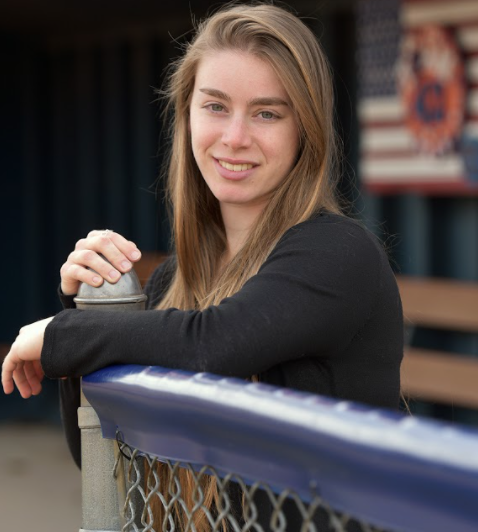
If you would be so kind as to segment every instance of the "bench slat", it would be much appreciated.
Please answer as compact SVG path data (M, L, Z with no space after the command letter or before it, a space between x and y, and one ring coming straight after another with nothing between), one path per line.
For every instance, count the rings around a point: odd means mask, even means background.
M398 283L403 303L405 321L420 326L465 332L478 333L478 283L439 279L424 279L419 277L397 276Z
M458 354L407 347L401 369L401 379L402 389L406 396L424 400L430 400L473 408L478 408L478 360Z

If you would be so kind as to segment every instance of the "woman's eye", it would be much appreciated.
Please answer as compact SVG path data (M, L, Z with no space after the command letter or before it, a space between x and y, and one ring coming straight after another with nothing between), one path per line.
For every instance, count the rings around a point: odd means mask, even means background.
M271 120L277 117L276 116L274 113L273 113L269 111L263 111L259 113L261 117L262 118L266 120Z
M209 107L211 111L216 112L221 112L225 109L224 108L221 104L210 104Z

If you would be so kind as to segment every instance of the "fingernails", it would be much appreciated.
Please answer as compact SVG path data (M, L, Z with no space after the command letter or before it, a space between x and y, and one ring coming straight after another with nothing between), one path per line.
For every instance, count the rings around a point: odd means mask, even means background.
M95 276L92 278L92 282L95 284L99 284L101 282L101 278L99 276Z
M113 270L109 272L109 277L112 279L117 279L120 275L119 271Z
M125 260L121 262L121 265L122 269L126 270L130 269L132 265L130 265L132 264L128 261Z
M131 254L131 256L132 260L136 260L140 258L141 255L139 251L133 251Z

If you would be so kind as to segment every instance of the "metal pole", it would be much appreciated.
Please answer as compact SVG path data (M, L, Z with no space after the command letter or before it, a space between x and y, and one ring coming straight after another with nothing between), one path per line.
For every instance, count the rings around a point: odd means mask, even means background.
M82 481L82 527L79 532L120 532L122 527L121 511L122 507L115 477L115 441L103 439L99 418L81 391L81 405L78 411L78 420L81 433ZM105 311L114 310L120 311L141 310L145 308L146 297L142 292L141 286L136 274L133 270L124 275L115 285L105 281L101 287L95 288L82 284L75 300L78 309L92 309Z
M99 418L82 392L81 397L81 405L78 411L78 420L81 431L82 465L82 527L79 532L104 531L111 531L120 532L122 527L118 492L114 475L115 458L114 451L114 441L105 439L102 436Z

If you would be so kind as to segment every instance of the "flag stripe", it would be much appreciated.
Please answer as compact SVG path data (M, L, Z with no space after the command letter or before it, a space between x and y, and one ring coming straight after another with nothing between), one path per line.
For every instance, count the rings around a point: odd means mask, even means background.
M358 106L358 116L361 123L378 122L382 121L391 123L403 121L404 117L404 108L398 94L397 96L377 99L373 98L363 99ZM466 112L468 117L478 117L478 87L469 91L466 104Z
M422 181L461 181L464 170L463 162L461 157L456 155L452 155L444 157L429 157L417 155L404 158L389 158L386 160L364 158L359 166L362 173L367 175L370 181L390 181L399 180L403 182L410 182L418 179Z
M358 114L360 121L365 122L385 121L390 122L398 122L404 119L404 112L402 104L400 100L397 96L390 96L392 97L372 98L364 98L359 102L358 109Z
M466 52L473 52L478 50L478 24L468 27L461 28L457 32L457 39L459 43L461 48Z
M365 156L370 156L374 153L380 154L385 153L390 154L394 152L404 152L408 155L413 152L416 146L416 142L407 128L403 126L391 127L383 131L377 130L371 128L364 131L361 137L361 148ZM469 124L464 129L465 136L473 136L478 137L478 122Z
M404 3L401 12L401 21L404 26L411 27L418 26L431 23L447 25L465 23L478 18L478 2L475 0L463 0L452 2L410 2Z

